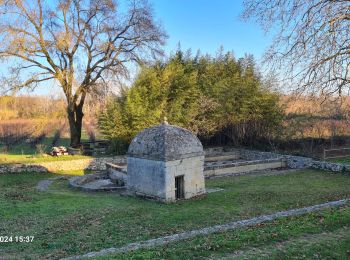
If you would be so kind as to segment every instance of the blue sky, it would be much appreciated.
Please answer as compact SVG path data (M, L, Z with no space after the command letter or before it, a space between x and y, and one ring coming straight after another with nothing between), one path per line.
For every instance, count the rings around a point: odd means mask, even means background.
M156 18L160 20L168 34L169 38L165 49L167 53L176 50L179 41L183 49L191 48L195 52L198 48L204 53L214 54L221 45L227 50L233 51L237 57L242 57L246 53L252 54L259 60L271 41L271 39L255 24L251 22L247 23L240 20L239 16L243 9L241 0L152 0Z
M162 25L169 37L164 48L167 55L176 50L180 42L182 50L192 49L194 54L199 48L202 54L208 53L214 55L222 45L225 51L233 51L237 58L244 56L245 53L253 54L258 62L261 58L264 51L271 42L271 37L265 35L258 25L251 22L242 22L239 17L243 9L242 0L149 0L153 6L155 17ZM45 88L41 87L30 94L42 95L55 94L62 92L55 87L47 88L47 83Z

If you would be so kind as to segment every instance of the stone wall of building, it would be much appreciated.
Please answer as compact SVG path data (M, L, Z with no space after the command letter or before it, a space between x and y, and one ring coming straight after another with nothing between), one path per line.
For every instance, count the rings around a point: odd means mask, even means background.
M164 161L151 160L142 158L128 157L127 182L128 191L134 192L138 195L153 198L167 202L175 201L175 177L180 176L184 176L184 193L185 199L205 193L205 183L203 173L204 156L198 156L194 157L186 158L180 160Z
M128 189L132 192L139 193L136 195L140 195L149 197L153 197L165 200L166 196L165 191L165 172L166 168L165 166L166 162L162 161L151 160L147 159L141 158L128 157L127 162L128 166L127 171L127 185Z
M184 198L186 199L206 193L205 192L205 182L203 172L204 156L196 156L179 160L171 161L166 162L166 201L175 201L175 177L184 176Z

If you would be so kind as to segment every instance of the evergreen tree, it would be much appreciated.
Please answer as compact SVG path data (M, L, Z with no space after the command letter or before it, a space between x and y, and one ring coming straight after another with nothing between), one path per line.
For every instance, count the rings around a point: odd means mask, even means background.
M281 124L282 112L278 104L278 95L270 91L267 86L263 86L261 78L257 70L253 56L247 56L237 61L231 52L224 53L221 48L216 56L202 55L198 52L193 59L190 51L183 53L180 49L165 62L143 67L131 88L123 92L121 96L109 102L106 111L100 116L100 126L104 134L109 138L121 140L127 143L142 129L158 124L163 116L167 116L168 120L171 124L177 125L187 128L202 137L207 137L229 128L230 136L233 139L255 138L266 137L273 135L273 130Z

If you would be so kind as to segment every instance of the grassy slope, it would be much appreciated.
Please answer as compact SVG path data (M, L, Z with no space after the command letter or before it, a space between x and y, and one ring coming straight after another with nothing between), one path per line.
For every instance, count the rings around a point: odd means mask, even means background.
M58 182L52 186L52 191L40 193L35 191L34 187L39 180L47 178L53 175L26 174L0 176L0 228L1 234L21 235L34 235L35 239L33 244L3 244L1 249L8 255L23 257L25 255L35 258L42 257L59 257L89 252L112 246L120 246L132 242L139 241L188 230L274 212L279 210L305 206L350 196L350 177L345 175L324 173L308 170L285 175L257 176L246 176L216 179L207 181L207 187L219 187L226 190L209 194L206 198L167 205L135 198L121 197L115 194L92 193L85 193L68 189L66 181Z

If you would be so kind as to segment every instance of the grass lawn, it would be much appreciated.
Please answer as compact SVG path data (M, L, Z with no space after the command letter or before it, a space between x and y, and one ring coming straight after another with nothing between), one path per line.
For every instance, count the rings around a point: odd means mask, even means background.
M350 259L350 208L348 204L347 206L341 208L331 209L296 217L280 219L272 222L268 222L257 226L247 228L243 228L233 231L203 236L188 240L146 250L139 250L125 254L114 254L102 257L94 258L99 260L116 259L199 259L203 258L216 259L295 259Z
M290 174L230 177L208 180L205 186L223 188L224 191L213 193L204 198L191 200L173 204L163 204L138 198L122 197L113 193L86 193L69 189L65 180L55 182L48 192L38 192L34 190L38 181L54 176L54 174L7 174L0 176L0 235L35 235L33 243L1 243L0 255L10 257L35 259L42 258L58 258L118 246L180 232L270 213L286 209L301 207L343 198L350 197L350 176L310 170L302 170ZM268 246L278 241L294 238L297 245L299 237L308 234L317 234L326 229L336 237L338 233L342 236L337 246L342 249L349 241L349 236L344 235L341 228L350 224L350 208L345 208L325 211L287 220L283 219L244 230L202 237L153 250L139 251L125 255L115 255L116 260L121 257L162 258L189 258L197 256L223 255L244 249L249 253L249 247L257 246L269 253ZM290 256L299 252L295 246L285 244L286 249L290 248ZM319 244L310 245L310 255ZM346 254L346 250L339 249L339 253ZM280 252L275 251L277 259Z
M25 142L22 142L15 145L11 145L9 151L6 153L0 153L0 165L6 159L10 160L17 157L18 159L14 162L23 162L21 161L28 162L25 160L28 157L36 157L40 158L41 157L38 153L36 146L34 146L30 144ZM42 148L45 152L49 152L52 147L53 137L54 136L47 136L39 143L42 147ZM68 138L60 138L57 145L55 146L62 146L69 147L70 145L70 139ZM87 136L86 136L83 131L81 141L83 142L89 140ZM0 143L0 151L4 151L4 148Z
M52 156L32 155L28 155L8 154L4 154L0 153L0 164L27 163L36 163L43 162L56 161L60 161L65 160L63 161L80 159L91 158L91 156L76 155L72 156L73 155L59 156Z
M337 163L350 164L350 157L343 157L339 158L335 158L329 159L327 161L335 163Z
M19 143L15 145L11 145L9 150L7 153L11 155L35 155L37 154L36 147L28 143L22 142ZM52 146L53 136L47 136L39 143L41 144L43 149L47 151L49 151L50 150ZM58 143L57 146L63 146L68 147L70 143L70 142L69 138L60 138ZM0 144L0 149L4 149L3 148Z

